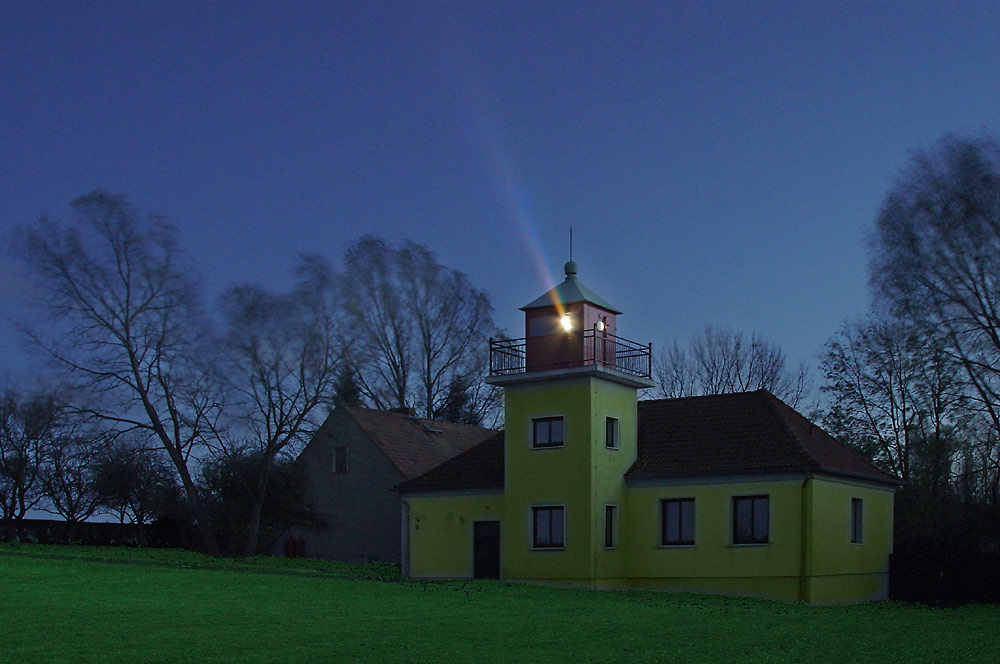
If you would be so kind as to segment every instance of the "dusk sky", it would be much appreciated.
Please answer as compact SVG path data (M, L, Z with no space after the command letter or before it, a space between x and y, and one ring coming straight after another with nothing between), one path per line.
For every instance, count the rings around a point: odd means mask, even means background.
M0 2L0 227L4 233L45 213L65 217L69 201L96 188L124 195L136 206L168 216L180 230L184 247L200 263L209 299L237 280L284 288L297 254L318 251L338 264L345 248L363 234L421 242L491 296L499 326L521 337L521 307L561 279L572 224L581 281L626 313L618 323L622 336L660 346L714 322L779 342L791 359L814 365L824 342L843 321L868 307L866 236L885 192L913 149L928 146L947 132L996 131L1000 109L1000 4L995 2L585 3L509 2L183 3L37 2ZM7 320L0 324L0 370L22 371L28 366ZM20 288L7 254L0 265L0 306L10 314Z

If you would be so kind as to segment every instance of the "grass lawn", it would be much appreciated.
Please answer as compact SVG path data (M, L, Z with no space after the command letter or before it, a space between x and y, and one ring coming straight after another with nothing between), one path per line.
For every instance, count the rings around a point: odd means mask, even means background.
M181 551L0 544L0 662L107 661L466 662L1000 662L1000 605L937 608L891 603L826 608L729 597L648 592L596 592L489 582L415 582L400 580L395 567L270 558L217 560Z

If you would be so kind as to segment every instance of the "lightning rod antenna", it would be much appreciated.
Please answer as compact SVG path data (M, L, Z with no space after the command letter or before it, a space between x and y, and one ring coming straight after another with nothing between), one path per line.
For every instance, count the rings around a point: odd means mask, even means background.
M573 228L574 227L570 226L570 245L569 258L571 262L573 259Z

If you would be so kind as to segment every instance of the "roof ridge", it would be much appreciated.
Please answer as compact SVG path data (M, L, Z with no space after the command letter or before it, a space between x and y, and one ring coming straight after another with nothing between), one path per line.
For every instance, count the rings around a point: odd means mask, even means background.
M493 429L479 425L448 421L424 417L417 415L409 415L405 413L394 411L393 409L369 408L362 406L341 406L353 416L357 411L389 417L404 418L412 422L428 422L449 427L490 431L498 431L498 429Z
M639 404L651 404L669 402L675 402L688 400L711 399L722 399L737 398L762 392L767 394L771 394L765 389L761 388L756 390L749 390L730 392L724 392L708 394L689 395L678 397L666 397L655 399L644 399L636 401Z

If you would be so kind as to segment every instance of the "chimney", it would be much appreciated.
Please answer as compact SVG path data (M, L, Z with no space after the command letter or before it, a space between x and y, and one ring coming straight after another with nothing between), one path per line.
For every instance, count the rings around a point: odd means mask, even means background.
M409 407L399 407L395 408L390 408L389 412L401 414L406 415L410 417L415 417L416 413L415 408Z

